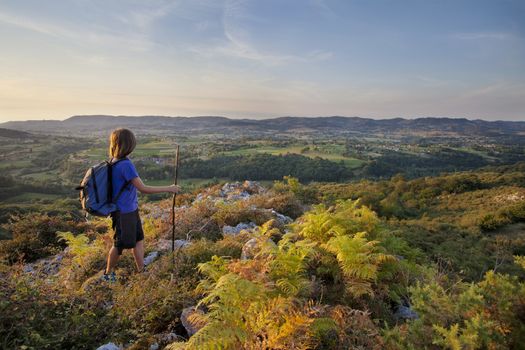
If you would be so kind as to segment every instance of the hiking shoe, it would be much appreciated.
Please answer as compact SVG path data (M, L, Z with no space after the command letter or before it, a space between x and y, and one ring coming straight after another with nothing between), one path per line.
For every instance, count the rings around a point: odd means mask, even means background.
M117 281L117 278L115 272L111 272L108 274L104 273L102 276L102 280L108 282L113 283Z

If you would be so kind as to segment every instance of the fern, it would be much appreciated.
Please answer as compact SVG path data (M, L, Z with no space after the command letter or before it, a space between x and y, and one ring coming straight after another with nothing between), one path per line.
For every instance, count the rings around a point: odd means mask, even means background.
M199 284L198 291L205 294L197 306L205 305L210 312L204 315L194 314L192 320L205 325L185 343L186 349L304 349L311 348L311 335L309 329L315 309L312 305L303 306L296 303L293 297L307 285L308 281L305 275L305 262L312 249L314 243L307 241L291 242L283 239L279 245L262 245L262 251L253 259L245 261L238 260L232 261L214 256L211 261L199 265L199 271L207 277ZM266 234L272 230L270 224L262 227L260 231ZM180 344L174 344L172 348L183 348Z
M339 264L347 281L347 289L353 296L358 297L364 294L372 294L371 284L376 281L380 265L386 261L393 260L392 256L379 252L377 247L378 241L366 241L366 232L359 232L354 237L346 236L340 236L332 238L324 247L329 251L336 255Z
M325 206L321 204L316 206L310 211L305 214L301 217L300 221L292 226L299 234L305 237L318 242L326 242L337 232L343 232L343 228L337 226L332 216L328 211Z
M519 266L524 269L525 269L525 256L514 256L514 262Z
M282 294L288 296L295 296L309 285L309 282L305 275L305 262L307 258L313 251L314 243L307 241L299 241L295 243L286 240L282 240L278 246L268 247L271 251L270 258L270 278L275 281L277 287Z
M298 223L292 225L293 229L302 236L317 242L322 243L328 242L331 238L344 235L352 235L362 231L371 232L375 230L379 222L377 215L371 210L365 206L361 206L358 199L357 201L348 200L346 201L338 201L335 207L327 208L323 204L315 206L312 210L306 213L300 218Z
M89 239L86 235L82 234L76 235L70 232L57 232L57 237L59 237L59 241L65 241L69 247L70 251L74 256L73 261L79 265L81 265L85 256L87 256L91 251L89 243Z
M434 325L433 328L437 335L433 340L433 344L440 345L448 349L455 350L473 350L481 348L492 348L486 344L482 344L484 339L480 335L486 334L491 327L494 327L494 324L490 322L483 322L481 315L476 315L470 320L466 321L466 327L461 329L457 323L454 324L448 329L438 325Z
M316 312L315 308L311 305L302 306L296 303L294 299L277 296L272 298L268 297L265 288L259 285L259 292L254 300L249 298L254 296L252 286L248 286L248 294L241 297L233 297L236 293L229 295L232 291L227 288L228 292L223 288L227 285L236 289L246 287L246 282L231 276L225 278L219 292L213 293L216 301L209 305L211 311L206 317L208 323L191 338L186 345L188 349L291 349L308 349L312 346L310 327L314 319L312 317ZM238 299L244 301L239 304Z
M214 284L213 289L209 290L199 304L205 304L210 311L204 317L207 322L205 326L201 329L192 337L188 343L189 348L207 349L226 348L224 349L237 348L248 339L249 333L245 322L245 318L253 313L253 309L259 307L267 297L266 292L264 287L255 283L242 278L234 273L226 273L217 280Z

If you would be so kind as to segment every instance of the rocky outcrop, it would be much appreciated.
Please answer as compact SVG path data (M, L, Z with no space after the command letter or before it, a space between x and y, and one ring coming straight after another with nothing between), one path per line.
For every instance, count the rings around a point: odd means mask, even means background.
M25 264L23 268L24 272L32 274L37 274L42 277L47 277L56 275L59 271L63 260L65 255L68 251L67 247L63 252L49 258L41 259L33 263Z
M275 219L277 222L279 224L283 226L289 224L293 222L293 219L288 216L282 214L278 212L273 209L267 209Z
M196 202L205 200L218 201L220 200L225 201L230 201L245 200L251 197L252 195L266 192L267 190L256 181L244 181L243 183L239 182L227 183L223 185L221 189L217 192L212 192L209 190L199 194L195 200Z

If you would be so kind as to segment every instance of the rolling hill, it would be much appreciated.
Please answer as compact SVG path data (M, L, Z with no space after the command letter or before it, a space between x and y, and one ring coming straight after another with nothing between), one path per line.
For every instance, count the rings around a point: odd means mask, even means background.
M235 135L264 134L273 135L277 133L288 134L286 133L305 134L322 132L329 134L341 135L364 134L397 134L402 135L420 133L433 135L442 134L453 136L467 135L472 136L516 136L525 135L525 122L517 121L497 121L471 120L463 118L428 118L406 119L401 118L387 119L375 119L356 117L283 117L268 119L234 119L216 116L182 117L150 116L138 116L81 115L71 117L62 121L52 120L30 121L12 121L0 124L0 127L29 132L60 134L73 132L78 133L101 134L118 127L129 127L140 133L160 132L167 133L191 132L201 134L218 134Z

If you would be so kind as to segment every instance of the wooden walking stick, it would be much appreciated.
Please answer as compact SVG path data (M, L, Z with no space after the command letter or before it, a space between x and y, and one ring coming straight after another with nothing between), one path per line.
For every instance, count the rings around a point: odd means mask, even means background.
M173 266L175 262L175 257L174 253L175 247L175 212L176 198L177 192L173 193L172 204L172 254ZM178 181L179 156L179 145L177 145L176 150L175 171L175 175L174 184L177 185Z

